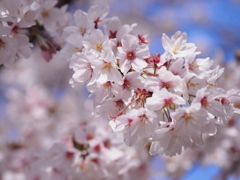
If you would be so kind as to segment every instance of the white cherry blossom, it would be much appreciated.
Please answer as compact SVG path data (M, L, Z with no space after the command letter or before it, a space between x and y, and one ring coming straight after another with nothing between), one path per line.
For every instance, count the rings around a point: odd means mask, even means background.
M178 76L174 75L172 72L167 70L166 67L162 67L158 72L157 70L157 77L153 76L148 78L145 85L146 89L147 89L150 91L154 92L163 88L165 88L169 91L173 93L180 94L180 96L183 92L183 84L182 79Z
M97 73L97 77L98 75L97 81L112 81L118 84L122 84L123 82L122 76L117 67L117 61L115 56L110 52L104 52L104 54L99 58L95 61L94 60L93 65L94 71L98 72Z
M81 10L77 10L74 14L74 19L76 26L69 26L65 28L64 29L64 34L68 36L72 34L77 33L83 36L89 35L92 31L94 28L94 23L90 21L89 20L87 13L86 13Z
M98 56L105 51L109 51L110 48L111 50L112 44L110 40L109 42L108 36L103 34L103 32L101 30L97 29L93 31L92 32L89 37L84 40L83 42L83 46L88 50L93 53L97 56Z
M163 89L156 91L153 93L152 97L148 98L147 97L146 105L148 109L153 110L159 110L163 108L169 108L175 105L180 105L185 104L185 100L181 97L182 96L176 95L168 91L164 88Z
M144 59L149 57L149 51L147 46L143 47L139 47L138 42L138 40L136 36L125 34L127 35L124 35L121 42L122 46L123 47L118 47L118 50L119 54L117 58L121 59L120 60L120 68L123 74L126 74L131 68L138 72L142 72L145 67L147 66L147 62Z
M165 34L163 34L162 39L163 48L167 51L166 52L171 54L171 55L174 59L178 57L183 57L186 55L193 53L197 48L193 43L187 43L187 35L184 31L183 33L179 31L178 30L171 38L171 39Z
M113 130L117 132L119 131L123 131L124 141L127 145L131 146L135 144L137 142L138 138L147 138L151 137L152 133L155 129L156 125L156 121L153 119L157 117L157 114L153 112L143 108L141 108L137 110L135 109L131 110L124 115L120 116L114 120L110 121L110 125L112 126Z
M73 56L71 61L70 68L72 68L73 69L75 73L73 75L72 79L72 83L77 82L83 84L87 81L94 81L95 79L95 74L93 70L92 63L94 61L97 59L93 54L89 53L81 53L80 52L73 54Z

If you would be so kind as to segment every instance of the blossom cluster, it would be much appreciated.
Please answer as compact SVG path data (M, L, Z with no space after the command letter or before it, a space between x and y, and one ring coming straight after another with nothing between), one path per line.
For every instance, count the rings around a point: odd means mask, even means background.
M226 125L234 113L239 113L238 109L234 107L233 102L234 98L239 96L239 91L231 89L227 91L217 86L216 81L224 71L218 66L212 67L213 61L208 58L198 58L199 53L195 44L187 42L187 33L178 31L170 38L164 33L162 37L162 42L165 52L161 54L151 55L149 51L149 42L147 34L140 34L135 31L136 24L130 25L122 25L118 17L106 18L108 12L108 8L103 9L94 6L89 9L88 13L79 10L75 12L74 16L75 26L66 27L63 32L67 38L68 45L62 49L62 53L68 60L70 56L70 68L73 69L74 73L70 82L73 86L86 84L88 90L94 98L95 102L95 114L105 116L109 119L109 123L114 131L122 134L124 142L128 145L131 146L137 143L144 144L151 143L149 151L151 155L160 154L171 156L181 153L183 149L200 147L204 144L203 139L203 135L215 135L219 125Z
M239 162L240 149L239 142L239 135L240 130L239 115L234 115L228 122L227 126L218 126L218 131L216 136L204 136L205 146L197 150L188 150L183 152L182 154L175 157L165 157L166 162L165 171L168 177L181 178L185 172L191 169L196 163L200 163L204 165L216 165L222 170L218 172L217 177L219 179L226 179L231 176L239 177L239 171L240 167ZM224 75L220 77L217 82L221 88L228 89L238 88L240 83L239 74L239 68L240 64L236 61L232 61L227 63L223 63L223 60L219 61L219 58L215 58L214 61L223 66L225 70ZM233 100L234 107L239 108L240 102L240 98L236 96Z
M16 59L20 57L24 57L26 58L30 57L31 51L33 44L29 42L32 41L32 42L37 41L42 51L42 54L48 62L52 57L52 54L56 53L56 51L59 46L60 42L52 36L57 36L57 33L61 34L63 28L67 25L70 15L66 12L67 6L63 6L60 8L55 7L58 1L56 0L21 0L17 1L13 0L4 0L0 2L0 55L1 57L0 64L2 64L6 67L11 67Z

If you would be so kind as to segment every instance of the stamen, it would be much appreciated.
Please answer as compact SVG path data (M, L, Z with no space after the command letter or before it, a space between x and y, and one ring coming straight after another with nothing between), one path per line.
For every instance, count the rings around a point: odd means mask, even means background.
M101 51L102 49L102 45L100 43L96 43L95 45L95 49L98 51Z
M110 63L108 62L109 63L105 62L104 65L103 69L110 70L112 67Z
M81 27L80 26L79 31L83 36L86 32L86 29Z
M184 120L187 122L192 119L194 118L192 117L191 113L185 113L183 116Z
M127 57L125 57L129 60L134 60L136 57L134 52L133 51L129 51L128 53L127 51Z

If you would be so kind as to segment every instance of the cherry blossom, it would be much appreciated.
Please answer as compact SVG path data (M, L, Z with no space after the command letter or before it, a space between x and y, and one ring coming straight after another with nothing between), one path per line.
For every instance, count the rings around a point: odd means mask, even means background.
M129 71L131 67L138 72L141 72L143 68L144 68L148 65L147 64L144 59L149 57L149 53L148 48L147 46L143 48L138 46L138 38L132 35L124 35L121 42L122 45L123 46L118 48L119 53L118 57L120 60L120 68L123 73L124 74L125 74Z
M75 53L72 58L71 65L70 63L70 68L74 68L73 69L75 72L73 76L73 78L72 82L74 83L74 81L84 84L86 80L90 80L95 78L95 75L93 71L92 62L97 59L96 58L93 54L90 53L86 54L79 53Z
M182 32L178 31L171 37L171 39L165 34L163 34L162 39L163 48L166 50L166 53L170 53L171 54L173 58L182 57L183 57L194 52L196 50L196 46L192 43L187 43L187 35L185 32L181 33Z
M103 81L107 81L114 82L118 84L122 84L123 82L121 73L118 71L117 66L116 58L113 56L111 52L107 52L99 58L98 59L98 60L93 62L93 67L95 72L96 70L98 78L97 82L99 80Z

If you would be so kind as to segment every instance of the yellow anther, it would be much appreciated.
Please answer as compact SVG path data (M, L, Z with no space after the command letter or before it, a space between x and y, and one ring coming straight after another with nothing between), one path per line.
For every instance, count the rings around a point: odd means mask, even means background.
M193 83L189 83L190 88L191 87L194 87L200 84L198 83L191 82Z
M111 86L111 82L109 81L105 82L107 83L102 84L102 87L106 89L110 90Z
M177 54L181 47L182 46L179 46L175 45L173 49L173 53L176 54Z
M131 51L127 53L127 59L132 60L134 60L136 56L135 56L134 52Z
M192 117L191 113L185 113L183 116L184 120L187 122L192 119L194 118Z
M210 86L215 87L217 86L217 83L212 83L206 82L206 84Z
M104 69L108 70L112 68L111 64L110 63L106 63L105 61L105 64L103 68Z
M166 88L167 89L171 88L171 86L169 82L162 82L162 88Z
M97 44L96 42L95 47L97 51L101 51L102 49L102 45L98 43Z
M86 32L86 29L81 27L80 26L79 31L83 36Z

